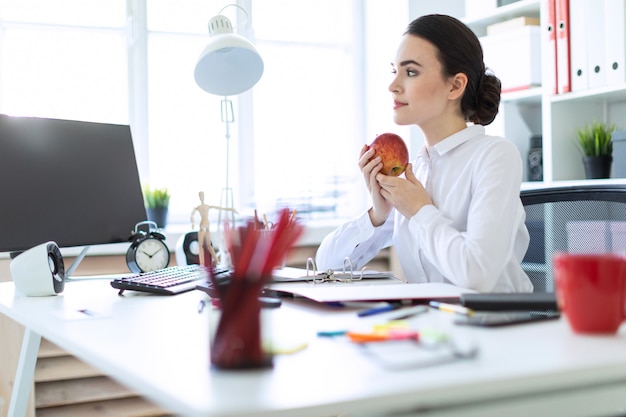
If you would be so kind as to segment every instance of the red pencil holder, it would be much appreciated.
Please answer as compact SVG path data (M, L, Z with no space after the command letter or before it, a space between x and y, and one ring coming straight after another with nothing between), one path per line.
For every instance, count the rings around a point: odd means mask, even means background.
M273 362L271 353L264 351L262 341L261 305L259 299L259 293L260 287L259 283L241 279L233 279L222 291L220 298L221 309L215 332L211 339L210 356L212 365L219 369L245 369L271 367Z

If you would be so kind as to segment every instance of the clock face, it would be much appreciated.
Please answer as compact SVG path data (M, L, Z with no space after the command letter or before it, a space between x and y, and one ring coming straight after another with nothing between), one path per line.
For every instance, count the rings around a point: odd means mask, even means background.
M163 241L153 238L147 238L141 242L137 247L135 255L135 260L138 267L144 272L156 270L164 268L169 264L169 259L170 255L167 247Z

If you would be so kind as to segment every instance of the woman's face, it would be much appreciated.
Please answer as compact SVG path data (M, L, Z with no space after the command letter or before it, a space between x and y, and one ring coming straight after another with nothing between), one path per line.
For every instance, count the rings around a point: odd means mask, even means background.
M442 66L437 57L437 49L432 43L419 37L407 34L403 38L397 52L396 62L392 63L394 78L388 89L393 93L394 105L394 121L400 125L416 124L423 129L434 127L443 120L449 110L450 105L449 94L453 87L452 82L445 78L442 72Z

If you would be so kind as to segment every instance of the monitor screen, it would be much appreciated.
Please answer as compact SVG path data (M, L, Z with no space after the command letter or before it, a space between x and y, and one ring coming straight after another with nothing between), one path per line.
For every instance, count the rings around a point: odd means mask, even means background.
M129 126L76 121L0 115L0 252L20 252L48 241L54 241L61 247L70 247L114 243L127 241L138 222L146 220L146 215L131 134Z

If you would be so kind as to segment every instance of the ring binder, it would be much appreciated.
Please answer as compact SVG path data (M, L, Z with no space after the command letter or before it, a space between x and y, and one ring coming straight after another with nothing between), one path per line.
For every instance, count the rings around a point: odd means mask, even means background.
M338 271L332 269L328 269L324 271L319 271L312 257L308 257L304 269L288 267L277 269L272 272L272 282L298 282L305 281L312 284L335 283L350 283L360 281L366 279L398 279L390 272L383 272L370 270L366 267L361 268L359 271L355 271L352 261L349 257L344 258L344 264L342 270Z
M312 257L308 257L306 264L306 275L307 277L311 276L313 278L309 281L315 284L329 282L348 282L359 281L363 279L364 271L368 268L364 267L360 270L358 277L354 274L353 263L349 257L344 257L343 269L341 273L338 273L332 269L328 269L323 272L317 272L317 268L315 262ZM349 267L349 270L346 268Z

